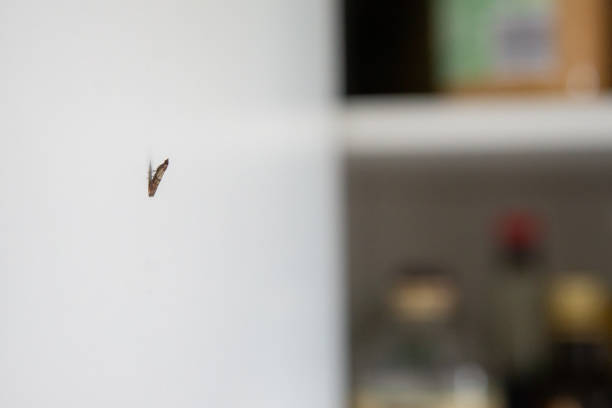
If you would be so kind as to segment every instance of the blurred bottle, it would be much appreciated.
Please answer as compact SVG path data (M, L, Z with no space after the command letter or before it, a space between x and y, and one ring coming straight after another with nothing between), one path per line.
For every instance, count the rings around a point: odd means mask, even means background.
M606 324L607 318L608 292L604 284L593 277L585 274L572 274L561 277L551 285L549 300L549 321L553 338L551 358L549 363L539 376L539 385L533 394L533 406L537 408L597 408L612 407L612 373L607 348L607 331Z
M494 282L491 289L492 303L490 320L493 330L493 366L496 373L503 380L508 407L524 407L531 385L531 378L539 362L543 357L546 343L544 291L545 266L542 261L542 242L543 228L539 219L529 212L516 210L505 214L495 226L497 243L499 251L500 267L493 278Z
M366 363L359 370L356 387L356 408L392 407L397 408L460 407L481 408L493 406L487 374L471 355L471 350L466 345L457 327L458 291L448 278L438 270L426 268L409 268L401 272L388 295L389 314L390 320L386 329L362 356Z

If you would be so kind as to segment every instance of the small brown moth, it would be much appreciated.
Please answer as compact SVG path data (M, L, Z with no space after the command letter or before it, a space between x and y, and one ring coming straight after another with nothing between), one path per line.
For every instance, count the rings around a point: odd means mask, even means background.
M153 197L169 164L169 160L167 158L162 164L158 166L154 174L152 172L151 162L149 163L148 180L148 191L149 197Z

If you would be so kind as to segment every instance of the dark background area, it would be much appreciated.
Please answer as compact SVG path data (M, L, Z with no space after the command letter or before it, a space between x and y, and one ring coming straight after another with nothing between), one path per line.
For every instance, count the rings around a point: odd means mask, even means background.
M430 31L430 2L426 0L405 1L401 0L344 0L344 56L345 60L344 83L344 96L363 95L421 93L431 93L434 89L433 79L432 50Z
M341 46L343 61L342 95L346 97L374 95L413 95L453 93L436 75L438 62L435 37L449 25L435 20L437 1L427 0L342 0L342 42ZM601 5L605 23L601 34L605 38L604 47L609 49L612 42L612 26L609 22L612 15L612 3ZM612 68L611 57L607 55L602 74L605 78L600 90L606 92L611 88ZM522 94L543 91L551 91L550 87L530 84L517 86ZM484 85L485 93L498 93L500 90ZM567 50L557 50L561 55L567 54ZM589 26L588 20L581 23L585 27ZM476 88L482 93L480 83ZM508 91L501 86L501 92ZM469 88L472 93L475 88ZM512 87L511 91L518 91Z

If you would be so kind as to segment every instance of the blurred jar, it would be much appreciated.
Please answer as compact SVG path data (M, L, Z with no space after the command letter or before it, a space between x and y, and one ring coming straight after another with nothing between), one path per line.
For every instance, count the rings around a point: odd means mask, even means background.
M400 271L387 297L389 323L362 357L366 362L358 371L356 381L355 404L357 408L376 408L389 407L398 408L459 407L481 408L495 406L487 374L472 356L473 352L467 345L457 326L457 313L459 306L459 292L447 275L434 268L411 268Z
M612 373L607 348L607 320L609 293L605 284L591 275L582 273L572 273L560 277L551 285L548 301L548 314L550 327L553 338L550 362L542 372L539 378L540 385L534 394L534 406L545 408L597 408L612 407Z

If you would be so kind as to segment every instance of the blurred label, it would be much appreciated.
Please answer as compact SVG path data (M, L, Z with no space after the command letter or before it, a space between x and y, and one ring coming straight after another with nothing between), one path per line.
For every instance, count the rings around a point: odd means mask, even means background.
M538 76L551 70L557 63L555 40L556 1L550 0L436 0L434 10L434 26L437 50L438 81L444 85L453 85L474 84L507 78L515 79L522 76Z
M555 57L553 33L554 27L551 13L534 12L518 15L510 15L502 16L497 28L496 43L494 47L494 59L493 66L497 74L513 76L519 75L544 73L554 68L555 62Z

